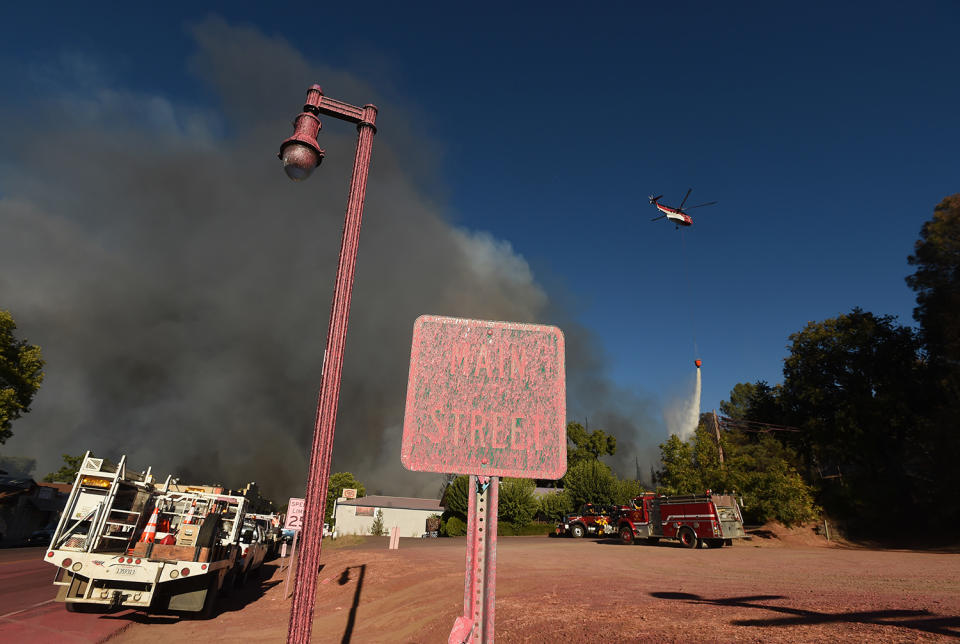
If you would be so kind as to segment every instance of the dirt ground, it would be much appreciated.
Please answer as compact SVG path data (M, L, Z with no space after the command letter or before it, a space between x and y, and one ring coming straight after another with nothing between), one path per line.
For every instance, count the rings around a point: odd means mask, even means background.
M501 537L498 542L496 592L496 641L502 643L571 641L656 642L903 642L952 640L960 637L960 555L950 552L870 550L826 541L810 530L765 526L750 539L722 549L685 550L674 544L624 546L615 541L537 537ZM402 539L399 551L387 550L387 538L365 537L324 547L313 629L313 642L444 642L463 605L465 539ZM223 600L216 617L208 621L142 617L110 641L150 644L173 641L285 642L291 600L283 598L283 574L272 561L261 580Z

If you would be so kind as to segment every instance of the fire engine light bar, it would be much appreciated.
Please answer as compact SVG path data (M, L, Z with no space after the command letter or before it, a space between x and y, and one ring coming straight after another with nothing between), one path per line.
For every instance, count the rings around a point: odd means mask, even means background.
M110 479L88 476L83 476L80 481L80 485L101 488L108 488L112 485Z

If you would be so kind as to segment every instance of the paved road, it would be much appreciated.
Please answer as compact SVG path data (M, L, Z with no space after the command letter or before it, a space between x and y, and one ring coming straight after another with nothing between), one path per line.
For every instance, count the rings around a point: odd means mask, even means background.
M14 548L0 550L0 642L34 643L87 642L101 642L131 623L121 615L100 615L68 613L62 603L53 601L57 587L52 584L55 568L43 560L45 548Z

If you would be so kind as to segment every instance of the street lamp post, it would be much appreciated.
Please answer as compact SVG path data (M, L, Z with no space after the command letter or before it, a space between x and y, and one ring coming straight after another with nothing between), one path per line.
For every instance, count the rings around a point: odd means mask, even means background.
M358 141L350 187L328 330L306 490L302 548L297 569L287 643L305 644L310 641L322 537L322 531L339 397L344 349L348 322L365 193L377 113L377 108L372 105L357 107L326 97L317 84L308 89L306 103L294 123L294 134L282 143L279 155L286 173L294 182L306 179L325 157L316 139L321 126L319 115L326 115L357 124Z

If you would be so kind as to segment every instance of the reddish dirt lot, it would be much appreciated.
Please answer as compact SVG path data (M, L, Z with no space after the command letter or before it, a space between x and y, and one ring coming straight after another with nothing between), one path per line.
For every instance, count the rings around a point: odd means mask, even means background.
M499 539L495 638L499 643L564 641L667 642L735 641L770 642L893 642L950 640L960 637L960 555L945 552L883 551L828 544L808 531L774 529L727 549L686 550L672 544L624 546L614 541L511 537ZM367 537L350 546L324 546L313 633L314 642L446 642L453 620L462 612L465 539L401 540L400 551L388 551L386 538ZM151 644L175 641L285 642L290 601L282 598L283 581L275 566L268 565L264 579L223 601L218 615L209 622L144 618L110 641Z

